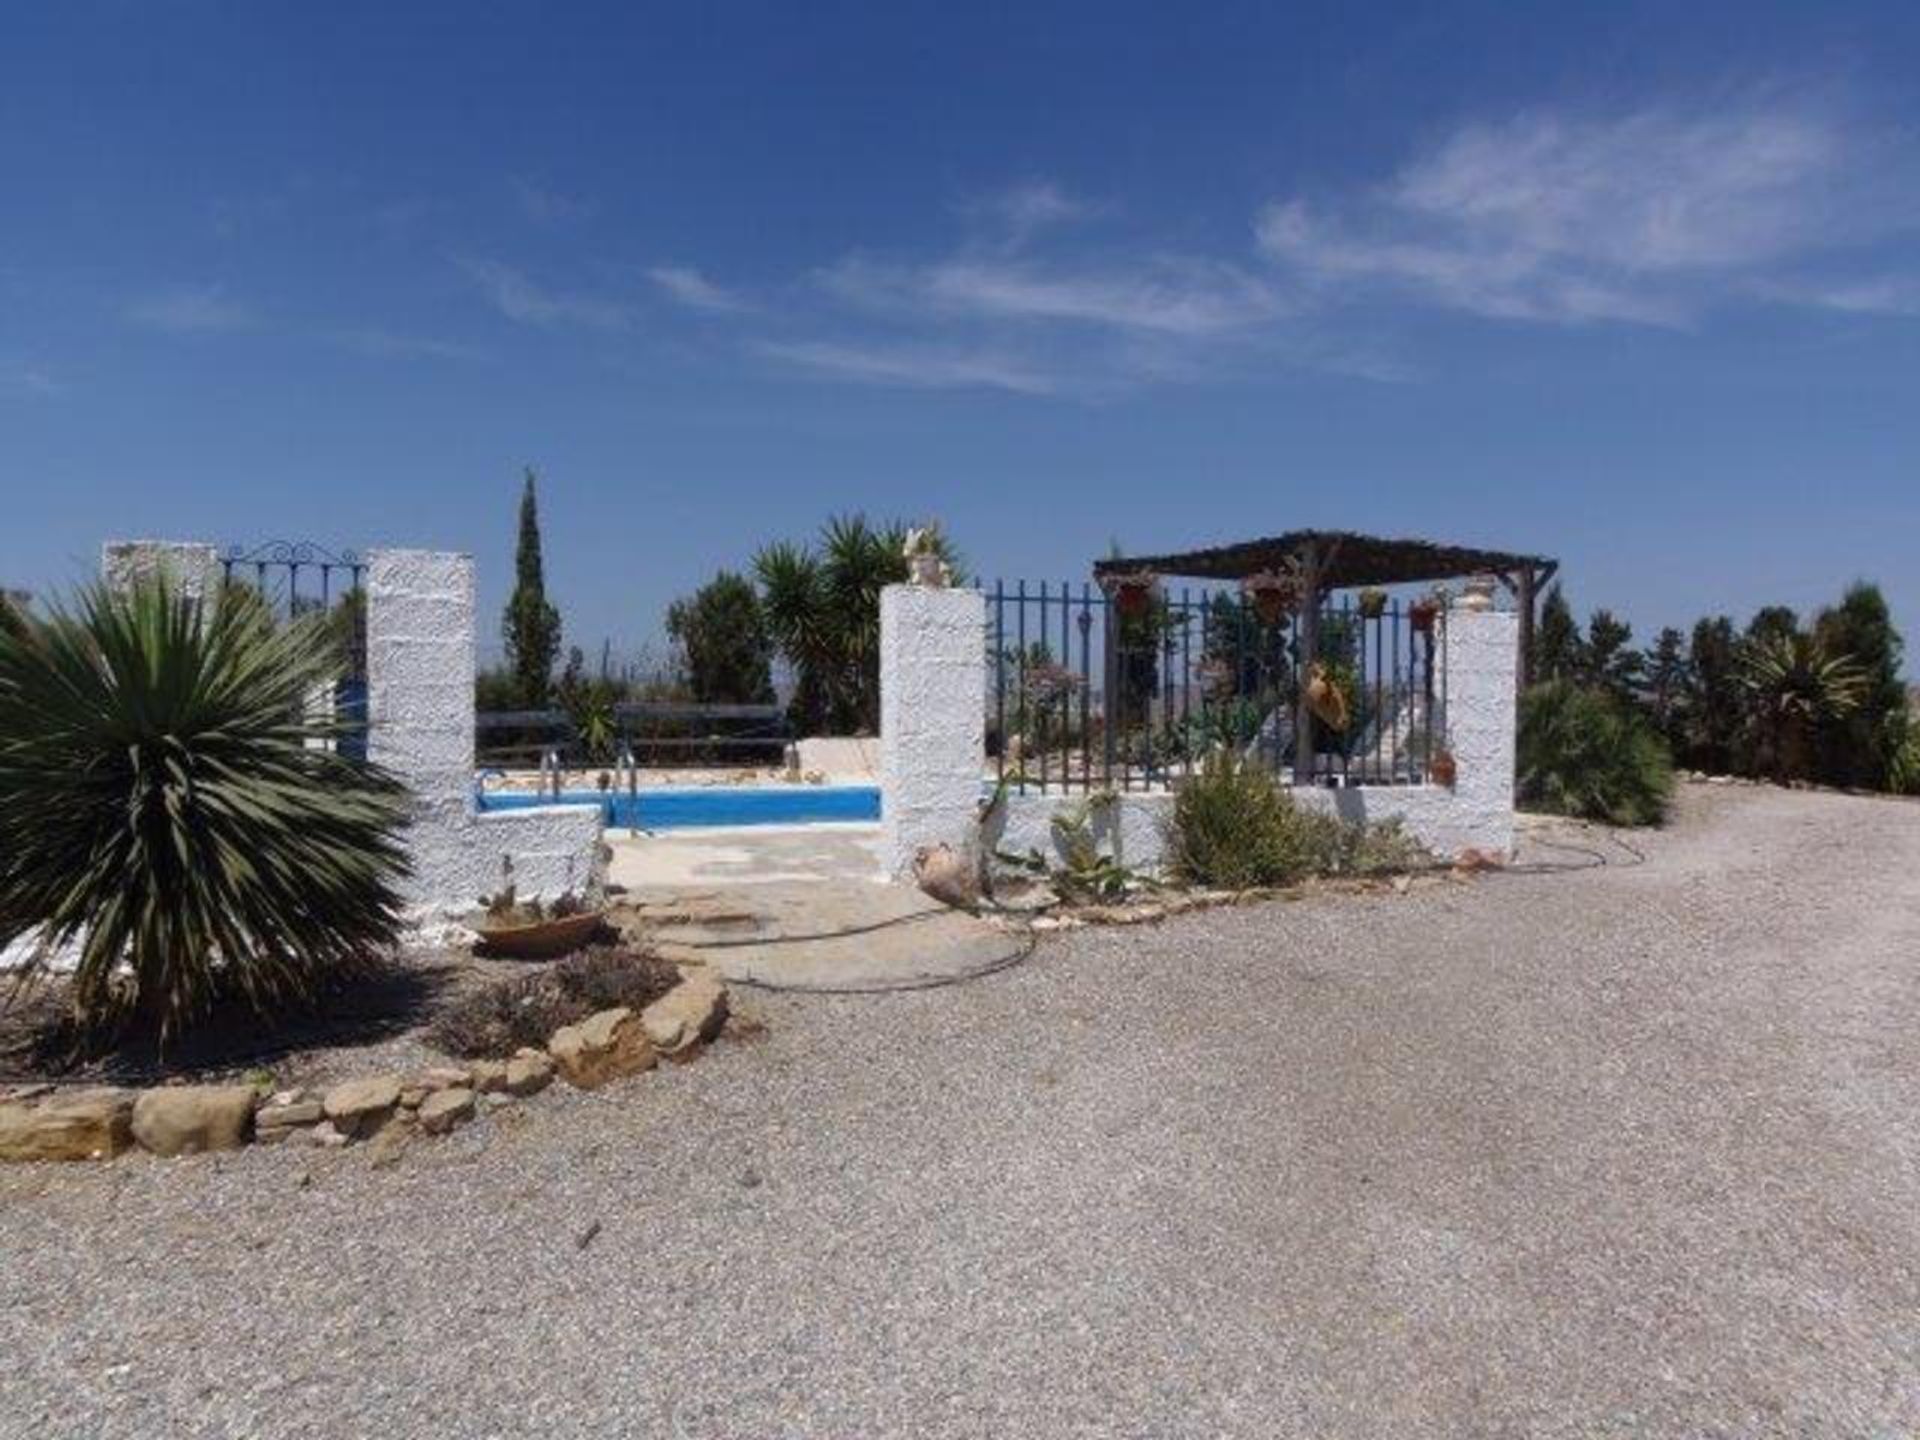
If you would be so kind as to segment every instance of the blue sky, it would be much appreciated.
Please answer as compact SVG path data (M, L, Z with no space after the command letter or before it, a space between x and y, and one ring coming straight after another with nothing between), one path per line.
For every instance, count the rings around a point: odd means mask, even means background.
M943 519L982 574L1080 580L1109 543L1156 550L1318 524L1513 546L1559 555L1578 606L1613 605L1637 630L1778 599L1808 609L1860 574L1879 579L1920 645L1920 9L1892 5L713 5L662 7L74 4L0 7L0 581L44 589L80 579L109 535L421 544L475 553L490 619L505 595L520 469L540 470L550 579L573 641L656 646L667 600L836 510Z

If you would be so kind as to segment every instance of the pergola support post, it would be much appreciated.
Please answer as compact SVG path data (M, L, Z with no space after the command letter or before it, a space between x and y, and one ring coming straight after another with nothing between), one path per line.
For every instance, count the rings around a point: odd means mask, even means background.
M1295 728L1294 783L1298 786L1312 784L1316 759L1314 732L1315 720L1308 697L1308 683L1317 657L1320 587L1320 556L1316 547L1308 545L1299 552L1300 597L1296 623Z

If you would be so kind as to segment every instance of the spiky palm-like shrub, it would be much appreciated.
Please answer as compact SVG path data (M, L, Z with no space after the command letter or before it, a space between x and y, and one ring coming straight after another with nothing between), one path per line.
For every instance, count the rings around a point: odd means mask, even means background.
M881 589L908 578L908 563L902 550L909 530L901 521L874 527L862 514L831 519L822 529L817 549L782 541L758 552L754 565L767 632L797 678L793 706L798 724L817 733L877 733L879 710L879 610ZM957 569L957 554L936 529L932 541L936 553Z
M0 634L0 946L33 934L38 958L78 946L72 993L76 1020L95 1037L130 1027L164 1046L224 997L236 997L264 1015L311 996L318 981L356 966L398 937L399 881L408 866L398 835L406 816L402 789L383 772L326 749L340 727L313 701L332 681L337 654L320 617L277 628L261 605L197 601L156 580L123 595L97 585L19 634Z
M1570 680L1553 680L1531 687L1521 699L1516 759L1518 796L1524 808L1627 825L1657 824L1664 816L1673 785L1671 756L1665 742L1644 717L1607 692L1585 688Z
M1747 695L1754 752L1782 784L1811 774L1814 739L1822 727L1851 715L1858 708L1866 692L1867 675L1852 657L1835 654L1819 638L1803 633L1767 633L1749 643L1740 678Z

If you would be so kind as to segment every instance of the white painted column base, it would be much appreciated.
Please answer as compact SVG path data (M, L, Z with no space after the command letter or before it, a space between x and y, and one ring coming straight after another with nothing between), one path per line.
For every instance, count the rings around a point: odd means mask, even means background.
M944 843L970 860L978 857L978 809L982 793L986 685L985 598L978 591L898 585L883 589L881 600L881 759L883 863L889 876L909 875L918 849Z

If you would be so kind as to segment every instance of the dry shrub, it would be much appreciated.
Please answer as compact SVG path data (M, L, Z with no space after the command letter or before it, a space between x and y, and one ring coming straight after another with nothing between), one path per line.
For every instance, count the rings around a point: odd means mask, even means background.
M524 1045L543 1049L552 1032L601 1010L624 1005L638 1011L671 990L680 977L676 966L655 956L610 946L597 946L547 968L490 985L458 1001L435 1020L428 1032L429 1043L450 1054L467 1058L505 1058Z

